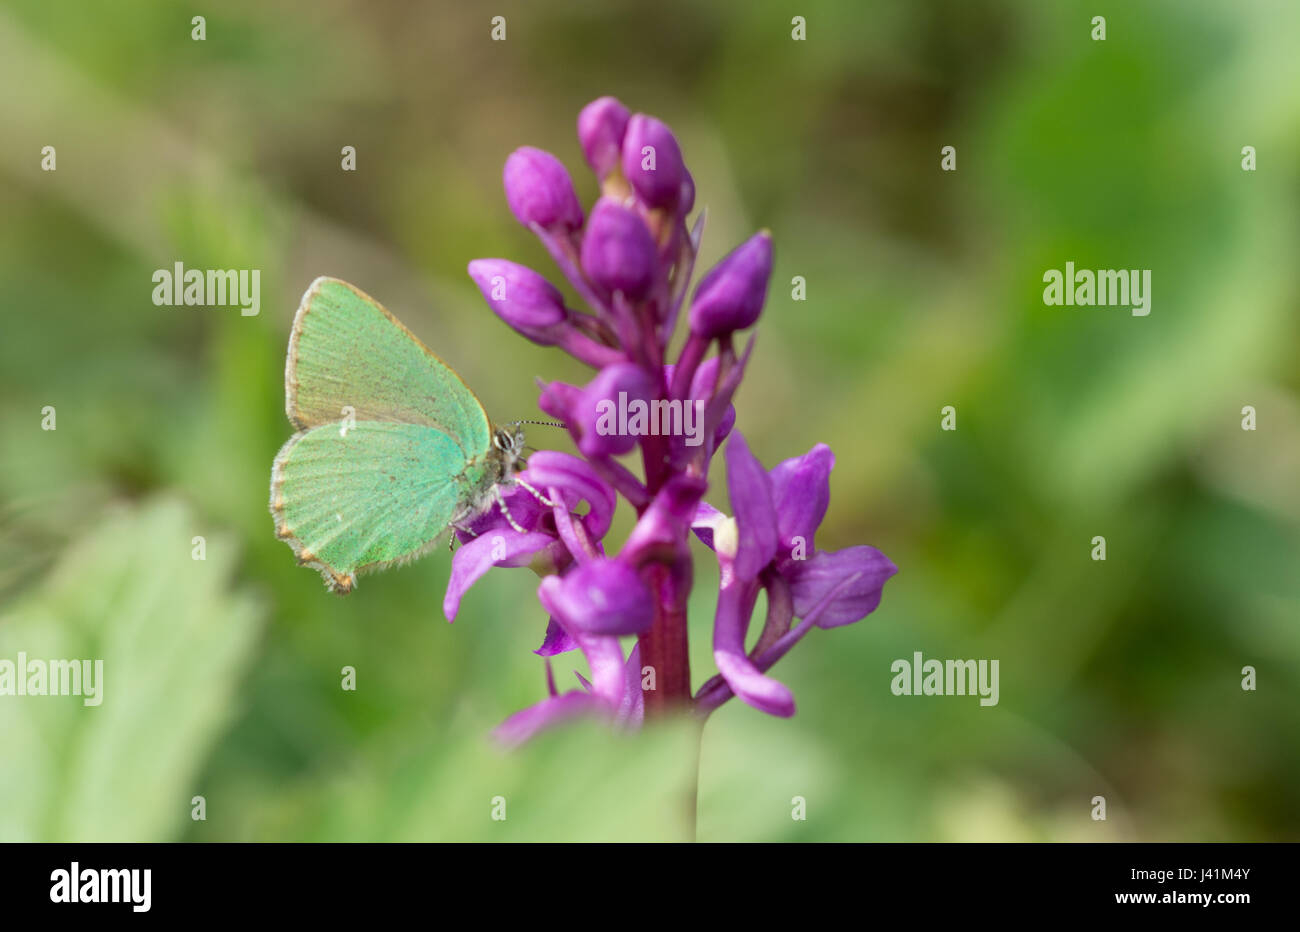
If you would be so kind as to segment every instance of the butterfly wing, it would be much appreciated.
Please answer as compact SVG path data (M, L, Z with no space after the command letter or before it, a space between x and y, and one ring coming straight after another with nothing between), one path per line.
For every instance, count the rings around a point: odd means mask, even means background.
M386 421L424 425L438 430L454 441L470 460L490 450L490 424L481 404L459 376L428 349L378 302L348 283L323 276L308 286L294 320L286 365L286 409L289 418L299 431L337 422L351 414L356 421Z
M344 594L353 588L358 573L405 562L425 553L482 481L483 466L469 462L458 444L442 431L425 425L377 421L358 421L354 427L331 423L298 433L285 444L273 462L270 505L278 536L290 543L300 563L320 570L330 590Z

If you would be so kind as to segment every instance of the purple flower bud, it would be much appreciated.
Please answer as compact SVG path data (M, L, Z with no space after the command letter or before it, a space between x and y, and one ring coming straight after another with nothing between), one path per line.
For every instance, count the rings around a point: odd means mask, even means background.
M690 391L691 398L708 402L713 396L718 386L719 357L715 356L707 359L698 367L692 379ZM728 404L714 433L714 448L719 448L734 426L736 418L734 405Z
M690 213L694 205L696 192L693 177L689 171L683 169L683 175L677 209L679 214L683 217Z
M520 223L528 227L535 223L546 229L557 227L576 229L582 226L583 212L567 170L557 158L549 153L533 147L521 147L513 152L506 161L503 177L507 200L511 210Z
M553 381L542 385L542 390L538 400L538 405L541 410L552 417L567 424L571 421L573 411L581 394L581 389L571 384L557 381Z
M687 535L708 484L702 477L680 474L672 477L659 491L650 505L643 513L629 535L619 557L638 567L646 561L655 560L666 563L679 559L689 564L690 557L686 542Z
M478 286L488 304L506 323L520 334L541 345L554 345L560 337L559 330L568 317L561 293L538 273L524 266L501 259L479 259L469 262L468 273Z
M622 164L624 175L643 202L652 207L662 207L674 204L681 194L683 180L686 172L679 145L672 131L661 121L643 114L636 114L629 119L622 149Z
M595 634L611 635L634 634L647 630L653 622L653 600L647 587L632 567L618 560L601 558L582 564L563 577L550 576L542 581L537 593L544 607L568 629Z
M591 281L611 292L621 291L629 300L635 301L644 297L653 282L656 264L656 247L648 227L638 214L603 198L593 209L583 239L580 258L582 270Z
M570 414L580 431L579 450L586 456L620 455L634 450L638 441L638 433L628 428L635 408L646 409L657 393L653 380L642 368L630 363L621 363L605 367L582 392Z
M606 96L592 101L579 114L577 125L578 137L588 163L599 178L603 180L619 163L623 142L629 119L629 110L614 97Z
M760 231L725 257L705 275L696 289L689 316L691 333L709 338L746 328L756 322L764 304L772 266L772 244L768 231Z

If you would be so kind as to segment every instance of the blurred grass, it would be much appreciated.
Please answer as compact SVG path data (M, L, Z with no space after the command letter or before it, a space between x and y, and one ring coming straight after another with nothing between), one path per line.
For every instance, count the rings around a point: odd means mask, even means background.
M589 200L572 122L583 102L609 92L675 126L709 213L704 266L760 225L775 231L778 265L738 423L767 464L828 441L839 456L821 547L875 543L902 567L877 614L861 626L814 634L776 669L800 703L791 722L728 704L704 731L699 832L702 839L1300 839L1300 572L1300 346L1294 257L1300 244L1300 12L1292 2L1138 2L1101 12L1076 2L800 3L809 41L790 42L788 5L500 3L510 38L489 43L486 15L460 4L228 4L207 12L207 42L190 42L190 12L156 0L121 7L14 0L0 12L1 117L0 252L0 658L29 645L72 653L110 644L135 700L167 694L167 713L0 698L0 837L254 839L673 837L679 731L617 742L592 729L560 733L512 758L487 750L483 735L510 712L542 696L541 617L527 572L496 573L470 593L455 627L440 618L445 552L333 600L273 536L264 503L270 459L284 438L282 354L296 298L315 274L339 275L375 294L464 375L497 419L532 415L536 377L582 380L581 368L513 337L484 309L463 272L468 259L500 254L548 268L542 249L507 214L499 167L515 145L543 145L563 157ZM889 663L920 649L927 656L1001 658L1001 705L889 695ZM263 314L152 306L150 273L179 259L188 266L262 268ZM1041 305L1041 273L1070 259L1081 267L1153 269L1152 315ZM702 553L691 618L696 682L710 675L711 573ZM102 593L154 587L148 611L123 611ZM180 525L208 528L210 560L195 564ZM184 819L194 794L208 797L208 822ZM357 146L359 172L338 171L340 146ZM938 172L940 146L957 146L958 172ZM1239 430L1241 405L1258 406L1259 431ZM1086 38L1098 11L1109 17L1106 43ZM958 431L938 431L942 405L958 407ZM39 171L41 146L57 146L58 172ZM1109 560L1087 559L1092 535L1107 536ZM1096 794L1108 796L1109 822L1087 819ZM1245 144L1259 149L1259 172L1239 170ZM58 431L40 431L41 406L57 406ZM1238 687L1245 664L1259 668L1258 692ZM792 276L808 279L808 301L789 300ZM342 666L358 669L358 691L339 690ZM497 794L508 796L507 823L487 816ZM808 821L790 820L792 797L807 798Z

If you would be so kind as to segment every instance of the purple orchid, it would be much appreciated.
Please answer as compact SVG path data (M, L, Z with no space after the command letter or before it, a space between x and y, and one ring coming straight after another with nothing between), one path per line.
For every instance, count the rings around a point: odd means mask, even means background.
M696 708L705 714L735 695L761 711L788 718L796 707L787 687L763 674L813 627L829 628L856 622L878 607L884 584L898 569L877 549L863 545L832 552L810 550L829 503L829 476L835 457L828 446L820 443L803 456L785 461L767 473L738 434L729 442L726 454L728 483L735 516L731 519L702 503L695 524L698 536L714 549L720 563L721 583L714 632L714 655L720 674L706 683L696 696ZM754 648L746 654L743 645L759 590L766 590L768 610L764 627ZM802 622L791 628L795 616Z
M735 335L758 322L772 270L772 236L762 230L733 250L699 281L687 313L689 335L674 363L665 354L686 300L703 229L703 213L687 228L696 190L675 136L665 124L605 96L589 104L578 117L579 143L601 186L601 196L586 215L563 163L548 152L525 146L508 157L504 172L506 199L514 216L537 235L590 312L568 308L560 291L537 272L504 259L475 259L468 269L492 310L520 335L538 344L558 347L598 371L587 385L542 384L539 407L567 427L581 456L545 451L536 453L497 506L462 530L444 603L447 619L455 619L464 592L493 567L531 567L541 578L537 598L550 619L537 654L544 658L548 697L508 718L495 732L500 741L516 745L549 726L577 716L601 716L623 727L636 727L646 717L686 708L704 717L733 695L767 713L789 717L796 709L790 690L766 671L811 629L847 625L872 613L896 567L874 547L816 550L814 537L827 512L834 455L823 443L767 472L736 432L733 400L754 347L753 334L738 352ZM693 532L715 552L721 572L713 651L719 672L692 696L685 609L695 573L688 539ZM704 502L711 459L723 443L732 517ZM580 688L559 692L550 659L576 649L586 657L590 680L575 672ZM620 496L639 517L617 554L608 553L604 541ZM744 648L758 594L767 596L767 619L753 649ZM619 460L639 449L642 468L639 475ZM626 656L620 637L637 638Z

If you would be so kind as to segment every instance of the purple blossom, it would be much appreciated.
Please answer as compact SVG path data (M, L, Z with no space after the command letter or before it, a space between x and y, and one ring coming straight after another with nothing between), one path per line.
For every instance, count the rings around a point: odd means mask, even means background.
M480 259L471 262L468 267L469 274L478 286L488 304L506 323L531 340L544 345L554 345L553 335L559 324L567 323L568 317L560 292L540 274L524 266L501 259Z
M621 292L624 297L634 302L643 298L653 282L657 263L655 243L645 222L637 213L609 199L603 199L594 207L583 237L580 252L581 270L588 280L610 294Z
M622 166L624 174L640 200L649 207L671 207L677 202L687 176L685 167L677 140L669 128L659 120L642 114L635 114L628 121L622 149Z
M812 550L814 539L829 504L829 475L834 464L834 454L822 443L803 456L785 461L768 473L750 451L739 433L730 439L726 453L728 485L735 516L730 520L706 504L697 511L696 526L710 534L700 537L714 549L719 561L722 581L714 630L714 652L720 675L707 682L695 699L700 710L708 712L734 694L750 705L775 715L788 716L794 714L794 700L787 688L764 673L812 627L833 628L860 620L878 607L884 584L898 569L874 547L858 546L832 552ZM749 653L743 650L751 614L760 590L767 591L768 614L757 644ZM793 618L800 618L800 625L792 629Z
M760 231L721 260L701 281L696 289L689 317L690 330L693 335L713 337L747 328L756 322L763 308L772 261L771 235L766 231Z
M620 164L623 142L630 116L629 110L614 97L602 97L587 105L580 113L578 119L578 137L588 164L601 180Z
M559 160L549 153L532 147L524 147L517 150L508 158L503 171L503 178L508 204L519 222L527 226L537 225L546 228L576 229L582 226L583 218L581 206L567 171Z
M502 259L476 259L468 269L492 310L516 332L539 345L556 346L597 371L587 384L543 383L538 405L568 430L581 456L545 451L535 454L496 506L462 529L444 602L446 616L455 619L465 591L494 567L529 567L541 577L537 597L548 621L536 651L545 664L546 697L502 722L495 736L509 746L527 740L542 729L577 716L599 716L620 727L637 727L645 717L684 708L705 716L733 695L769 714L788 717L796 710L791 690L766 672L809 630L847 625L874 611L896 566L871 546L819 551L814 540L828 510L834 455L824 443L767 471L737 431L734 399L753 349L754 336L738 351L734 334L754 326L763 310L772 269L772 236L765 230L752 235L702 277L686 310L689 333L675 361L665 357L686 300L703 229L702 216L688 229L696 188L674 133L663 123L604 96L582 109L577 134L586 161L601 183L601 196L585 218L567 170L552 154L523 147L507 158L504 176L507 201L516 218L537 235L587 309L568 308L559 290L533 270ZM687 648L686 604L695 578L689 539L692 532L716 553L720 578L713 644L718 673L692 694ZM731 516L704 502L712 457L723 442ZM574 651L582 655L589 674L574 671L578 687L560 692L551 663ZM606 538L620 497L638 518L621 547L607 547ZM767 616L753 649L744 648L758 595L766 594ZM619 459L639 451L640 476Z
M653 621L650 592L634 568L619 559L595 558L581 563L570 574L545 576L538 590L538 597L544 607L566 632L578 631L591 634L639 634L649 629Z

